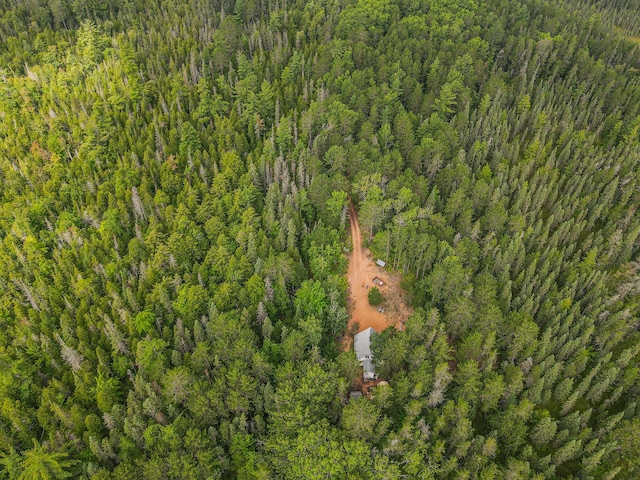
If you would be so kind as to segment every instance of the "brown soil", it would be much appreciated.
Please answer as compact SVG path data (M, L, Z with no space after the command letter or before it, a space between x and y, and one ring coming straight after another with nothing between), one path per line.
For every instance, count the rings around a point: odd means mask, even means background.
M343 344L345 350L351 349L353 331L359 332L370 327L379 332L390 326L402 329L405 321L413 311L405 302L406 295L400 286L400 275L391 273L375 264L368 249L362 249L362 239L355 209L352 204L349 209L349 215L353 248L349 256L348 271L349 295L349 309L350 317ZM380 312L376 307L372 307L368 301L368 291L372 286L377 286L385 298L385 302L381 307L385 312ZM385 283L381 286L374 285L373 280L376 276ZM358 329L354 330L357 323Z

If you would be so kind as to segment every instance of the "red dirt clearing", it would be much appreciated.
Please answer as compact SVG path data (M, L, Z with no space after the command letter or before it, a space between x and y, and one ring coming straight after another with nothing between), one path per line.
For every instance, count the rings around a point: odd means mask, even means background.
M358 324L358 332L370 327L380 332L389 326L395 325L399 329L403 327L404 321L412 314L412 309L405 304L405 293L400 287L400 276L392 274L374 263L368 250L362 248L362 239L355 209L352 204L349 209L349 215L353 248L349 256L348 271L349 295L349 310L350 316L343 344L345 350L351 349L352 333L355 324ZM378 287L386 299L382 306L384 313L369 304L368 299L368 290L374 286L373 280L376 276L385 283Z

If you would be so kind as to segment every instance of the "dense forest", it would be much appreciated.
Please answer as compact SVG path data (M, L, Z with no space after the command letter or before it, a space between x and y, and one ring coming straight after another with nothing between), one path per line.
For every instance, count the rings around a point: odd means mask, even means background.
M15 479L344 479L635 479L640 477L640 41L640 14L635 0L0 0L0 478ZM355 203L368 247L399 273L415 311L403 331L388 329L373 338L376 369L389 383L369 399L348 399L360 368L355 354L340 349L348 318L345 246L349 246L346 207Z

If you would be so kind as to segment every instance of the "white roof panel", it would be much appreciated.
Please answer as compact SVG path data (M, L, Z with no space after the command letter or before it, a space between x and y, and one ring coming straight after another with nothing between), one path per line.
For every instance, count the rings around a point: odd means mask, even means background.
M354 349L356 353L358 360L362 361L365 357L369 357L372 355L370 347L371 334L377 332L372 328L370 327L360 332L354 336Z

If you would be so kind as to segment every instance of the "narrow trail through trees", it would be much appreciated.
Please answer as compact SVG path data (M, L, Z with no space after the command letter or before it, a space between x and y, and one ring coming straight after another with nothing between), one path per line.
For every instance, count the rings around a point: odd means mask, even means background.
M405 294L400 287L400 276L392 274L375 264L368 249L364 249L357 214L354 208L351 204L348 211L352 241L352 251L349 256L348 269L349 297L349 321L343 344L345 351L351 347L353 333L371 327L380 332L389 326L395 325L400 328L413 310L405 305ZM368 293L370 288L374 286L373 281L376 277L383 281L383 285L378 287L385 297L385 302L382 306L383 313L368 303Z

